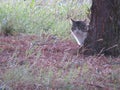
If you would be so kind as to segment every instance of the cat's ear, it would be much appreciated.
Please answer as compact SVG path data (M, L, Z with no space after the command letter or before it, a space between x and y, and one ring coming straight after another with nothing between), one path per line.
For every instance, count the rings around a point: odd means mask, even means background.
M86 30L88 31L90 29L89 22L86 18L83 22L86 24Z
M88 26L89 24L89 22L86 18L83 22Z
M72 19L70 19L70 23L73 24L76 22Z
M71 17L71 21L74 22L76 22L72 19Z
M87 19L86 19L82 22L87 23Z

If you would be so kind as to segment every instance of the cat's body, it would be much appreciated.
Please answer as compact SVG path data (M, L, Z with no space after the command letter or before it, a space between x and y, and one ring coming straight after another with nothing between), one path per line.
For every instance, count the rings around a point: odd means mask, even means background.
M78 21L70 20L72 21L72 25L71 32L77 42L80 47L82 47L84 44L85 39L87 38L88 32L88 28L87 24L83 21Z

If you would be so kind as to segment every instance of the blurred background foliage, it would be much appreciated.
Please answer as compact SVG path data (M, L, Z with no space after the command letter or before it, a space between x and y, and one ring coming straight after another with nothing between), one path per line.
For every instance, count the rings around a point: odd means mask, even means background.
M0 31L6 35L13 35L17 33L35 34L40 35L44 32L45 33L50 33L54 35L57 35L61 37L69 37L70 27L70 18L74 19L79 20L89 19L91 2L90 0L0 0Z

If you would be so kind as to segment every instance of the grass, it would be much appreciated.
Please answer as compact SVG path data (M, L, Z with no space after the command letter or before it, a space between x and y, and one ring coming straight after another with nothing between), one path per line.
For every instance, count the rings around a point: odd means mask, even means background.
M119 76L120 72L119 63L120 58L114 58L102 56L91 56L87 57L81 56L83 55L77 56L78 55L72 53L73 51L77 51L73 49L72 48L78 46L73 46L74 42L72 42L65 40L61 41L61 40L56 41L49 36L45 37L47 41L41 42L39 37L35 36L31 36L25 35L27 36L16 36L0 37L0 41L2 41L2 43L0 43L1 52L0 57L0 89L17 90L93 90L98 89L107 90L105 89L119 90L120 86L119 84L120 82ZM32 43L37 40L39 42L35 44L31 47ZM72 49L72 52L68 49ZM68 47L68 44L65 43L70 43ZM49 39L49 43L48 41L47 39Z
M37 34L39 35L43 32L51 33L55 35L61 36L62 37L69 36L70 24L70 18L79 19L85 19L87 15L87 11L90 7L90 5L88 4L82 4L80 5L76 0L73 2L72 2L68 0L65 2L64 2L61 0L53 0L53 2L52 3L46 2L48 1L42 2L44 1L40 0L37 2L34 1L36 0L28 1L22 1L24 0L18 1L10 0L8 1L4 1L0 3L0 19L1 25L3 32L13 33L13 31L17 33L22 33ZM7 28L4 28L5 27Z
M22 84L22 87L20 88L23 88L23 85L25 84L32 85L30 84L34 85L35 83L36 87L36 89L39 85L46 89L42 89L45 90L46 90L48 88L73 88L71 87L69 87L69 83L70 85L71 86L72 82L78 77L79 70L80 71L78 67L78 69L70 68L68 71L68 65L72 64L70 63L72 62L66 62L62 68L57 70L55 69L57 68L52 65L49 65L46 67L42 65L40 65L36 66L36 65L38 62L36 55L35 58L37 60L32 63L34 64L29 64L29 62L24 65L19 65L18 61L15 60L17 60L20 58L15 57L14 59L13 57L11 61L7 63L8 65L6 66L8 66L3 74L1 74L2 81L1 82L2 87L0 88L8 88L9 86L9 89L7 90L11 89L15 89L17 85ZM65 62L59 62L62 64ZM12 61L16 62L15 61L17 62L16 63L12 63L14 62ZM15 53L16 52L12 53L15 54ZM44 62L43 63L44 65ZM8 68L10 69L7 69ZM63 85L65 86L62 86Z
M120 80L118 79L120 72L116 71L115 72L113 68L112 70L113 70L112 72L110 71L103 73L104 70L100 73L93 69L96 67L90 67L90 65L86 63L82 63L84 64L77 67L73 65L76 63L72 63L71 60L69 61L64 62L60 61L60 64L63 66L60 68L55 67L60 65L57 63L56 62L56 66L52 64L51 65L43 66L46 64L42 63L43 65L35 65L42 59L40 59L36 61L35 60L33 64L29 64L27 63L23 65L19 65L19 63L14 64L10 66L8 65L8 66L5 71L1 76L2 79L0 84L2 89L7 88L9 89L7 90L18 90L17 88L28 90L28 88L30 88L29 90L54 90L52 89L58 90L56 89L63 90L85 90L89 88L90 90L93 88L89 86L89 84L93 85L94 89L97 88L101 88L108 87L113 89L114 90L119 90L120 86L119 87ZM9 64L11 62L7 63ZM10 68L8 69L7 69L8 67ZM117 70L119 70L118 67ZM93 59L95 58L90 58ZM88 59L87 57L86 59ZM50 61L49 63L51 63ZM111 81L108 81L109 80Z

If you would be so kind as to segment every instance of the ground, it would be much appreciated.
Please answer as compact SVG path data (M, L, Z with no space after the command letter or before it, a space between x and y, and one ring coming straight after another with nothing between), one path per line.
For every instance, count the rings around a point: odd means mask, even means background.
M41 88L40 87L37 83L37 85L32 83L32 85L28 83L24 84L20 82L19 81L13 82L16 83L20 83L22 84L14 84L16 85L15 87L12 81L12 83L8 83L11 78L5 77L9 72L9 71L13 69L13 71L20 66L23 66L29 63L30 67L31 66L34 73L35 74L39 76L38 72L35 71L36 69L33 70L33 68L38 68L37 71L38 71L38 69L44 68L43 70L49 71L50 73L51 69L53 73L52 76L53 77L48 78L51 80L50 89L48 90L58 90L57 88L63 88L59 90L81 90L79 89L82 88L87 88L84 90L99 90L97 89L104 90L114 90L112 89L119 90L120 88L120 62L120 58L106 57L104 55L94 56L85 56L82 54L77 54L79 47L75 41L70 39L61 39L56 36L45 34L40 35L42 36L19 34L21 35L11 36L5 36L1 35L0 38L0 71L1 75L0 80L0 85L3 89L2 85L4 81L5 85L14 88L14 90L21 90L24 88L28 88L25 90L47 90L48 89L44 88L50 86L44 82L40 83L42 85ZM67 75L71 77L66 82ZM72 86L71 89L66 89L68 85L68 87ZM39 88L39 89L34 89L38 86ZM43 71L43 72L48 74L48 73ZM57 74L60 73L59 75Z

